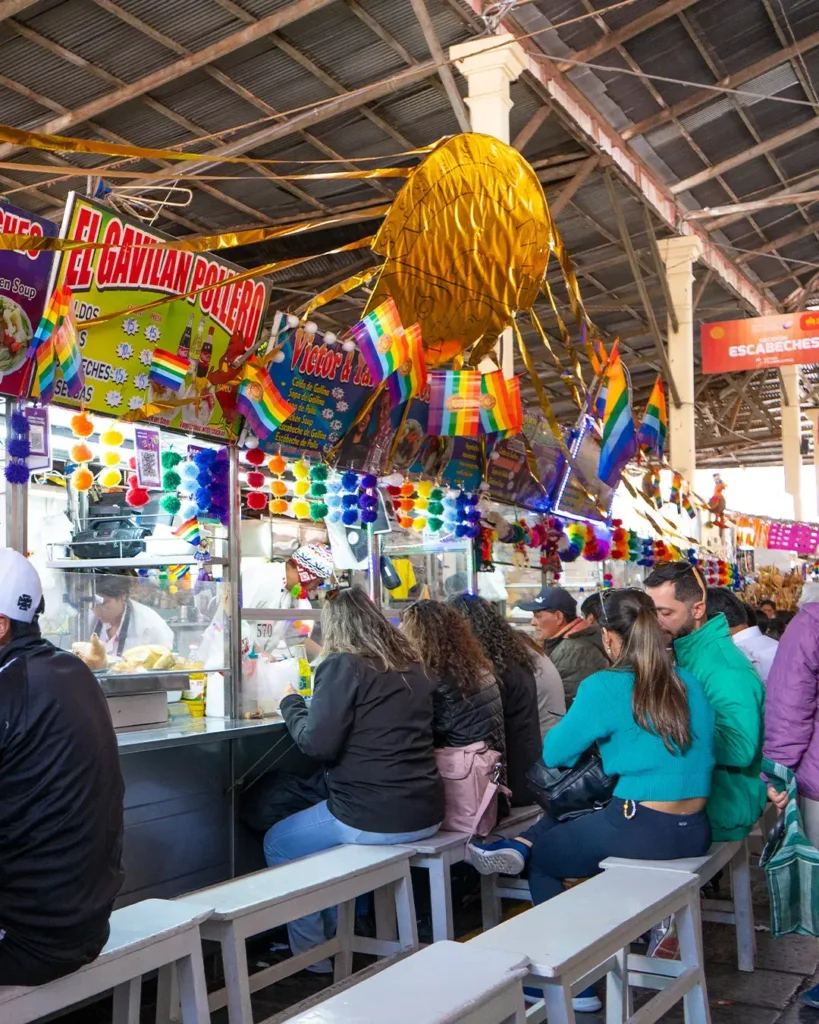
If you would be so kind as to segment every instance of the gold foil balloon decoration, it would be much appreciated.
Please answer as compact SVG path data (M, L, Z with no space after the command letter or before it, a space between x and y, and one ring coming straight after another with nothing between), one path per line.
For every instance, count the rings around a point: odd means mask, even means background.
M511 324L515 310L531 308L538 293L556 237L545 196L532 167L514 148L484 134L466 133L455 136L437 146L404 184L370 247L386 260L365 311L369 311L391 296L396 304L403 324L420 324L428 365L435 366L451 361L457 354L485 339L473 354L473 362L492 347L503 330Z

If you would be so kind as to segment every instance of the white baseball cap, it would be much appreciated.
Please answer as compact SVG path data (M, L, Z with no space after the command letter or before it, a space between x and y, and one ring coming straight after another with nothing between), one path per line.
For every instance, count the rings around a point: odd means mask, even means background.
M43 596L42 585L38 574L31 562L13 548L0 548L0 613L11 619L27 623L32 623Z

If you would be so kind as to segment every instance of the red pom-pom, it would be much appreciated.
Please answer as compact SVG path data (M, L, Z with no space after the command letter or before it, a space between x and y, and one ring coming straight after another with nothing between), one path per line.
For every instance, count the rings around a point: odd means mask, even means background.
M266 495L259 491L251 491L247 496L247 503L249 508L256 511L260 511L267 507L268 499Z
M244 452L245 459L247 463L253 466L260 466L266 461L267 455L259 447L248 449Z
M137 487L129 487L126 493L125 498L126 503L131 507L139 508L145 506L150 500L150 496L147 490Z
M249 488L258 489L264 487L265 482L265 478L264 474L258 471L250 471L247 475L247 483Z
M395 497L401 494L401 487L393 485L388 485L386 489L390 496Z
M135 471L137 467L136 456L131 456L128 461L128 466L130 469Z

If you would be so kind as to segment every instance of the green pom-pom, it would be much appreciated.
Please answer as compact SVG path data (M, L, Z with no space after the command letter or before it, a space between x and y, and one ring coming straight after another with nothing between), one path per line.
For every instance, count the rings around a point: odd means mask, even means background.
M315 502L310 505L310 516L313 521L323 521L328 514L328 506L322 502Z
M427 519L427 528L432 532L437 532L441 530L443 525L443 520L436 517Z
M161 508L167 513L171 515L176 515L179 511L181 507L181 501L176 495L170 494L162 497L160 501Z
M320 463L318 463L311 466L310 471L310 479L314 481L322 482L326 480L330 471L327 466Z
M327 492L327 485L322 482L312 482L310 489L310 496L314 498L323 498Z
M161 464L163 469L168 470L173 470L179 463L183 461L183 456L173 451L167 450L162 452L161 457Z
M430 493L429 500L435 502L440 502L443 497L443 491L439 488L434 488Z
M435 516L441 516L444 510L443 505L439 500L429 502L427 510L430 515Z
M162 478L162 489L166 491L176 491L179 487L181 483L181 476L173 469L167 469Z

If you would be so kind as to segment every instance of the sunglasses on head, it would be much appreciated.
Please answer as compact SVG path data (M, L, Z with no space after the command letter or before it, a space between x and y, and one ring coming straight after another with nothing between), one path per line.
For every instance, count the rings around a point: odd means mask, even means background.
M686 573L691 572L701 592L701 600L707 601L707 589L703 579L697 567L688 563L676 563L675 568L677 575L681 577Z

